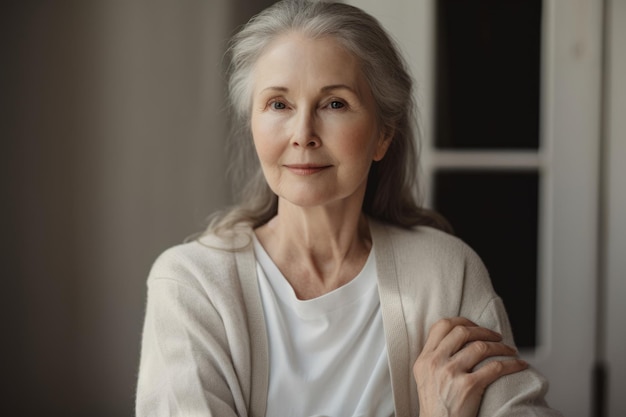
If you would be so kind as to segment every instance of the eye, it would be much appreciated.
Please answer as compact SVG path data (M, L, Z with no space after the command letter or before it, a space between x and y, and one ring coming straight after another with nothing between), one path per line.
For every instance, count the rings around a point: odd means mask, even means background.
M282 110L286 109L286 104L280 101L273 101L269 104L271 109L276 110Z
M344 103L340 101L335 100L329 103L329 107L332 109L341 109L345 107L345 105Z

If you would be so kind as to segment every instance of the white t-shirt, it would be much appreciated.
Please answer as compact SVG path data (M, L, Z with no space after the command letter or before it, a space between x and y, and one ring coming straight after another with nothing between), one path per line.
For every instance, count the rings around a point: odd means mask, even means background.
M377 283L375 258L373 247L362 271L349 283L329 293L311 300L298 300L292 288L256 238L255 249L260 290L268 334L270 363L268 402L266 415L272 417L388 417L393 415L394 409L387 355Z

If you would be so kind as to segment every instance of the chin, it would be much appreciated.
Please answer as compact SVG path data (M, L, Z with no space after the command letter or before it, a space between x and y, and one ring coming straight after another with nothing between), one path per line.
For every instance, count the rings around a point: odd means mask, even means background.
M297 206L303 208L312 208L316 207L323 206L329 202L329 199L318 198L314 198L310 196L304 196L300 198L292 198L278 197L287 202L291 205Z
M288 204L304 208L309 208L326 206L329 207L335 204L339 203L338 207L345 207L345 203L350 204L350 201L358 199L360 204L362 204L362 197L359 189L355 190L352 189L340 191L335 187L316 187L311 184L305 185L299 184L299 186L289 189L285 187L273 190L280 200L284 200Z
M275 193L278 195L279 199L291 205L306 208L324 205L325 204L332 200L327 193L314 192L310 189L302 189L295 192L294 191L288 192L284 192Z
M284 200L288 204L305 209L319 207L324 207L329 208L334 207L339 210L344 210L356 196L342 196L323 194L315 195L309 192L302 195L279 196L279 199ZM362 204L361 200L360 204Z

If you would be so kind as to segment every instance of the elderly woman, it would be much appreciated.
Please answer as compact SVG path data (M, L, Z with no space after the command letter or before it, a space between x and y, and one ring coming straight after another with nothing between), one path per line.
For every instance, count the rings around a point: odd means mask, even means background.
M234 38L231 47L230 98L243 141L238 148L255 150L255 163L239 205L214 217L206 233L195 241L167 250L156 262L148 280L148 302L143 338L137 397L138 416L338 416L450 416L559 415L545 405L546 381L517 357L509 324L502 302L492 289L487 272L476 254L458 239L442 231L446 222L416 204L414 181L416 166L411 79L395 46L374 18L349 5L288 0L278 3L251 20ZM237 169L250 165L241 161Z

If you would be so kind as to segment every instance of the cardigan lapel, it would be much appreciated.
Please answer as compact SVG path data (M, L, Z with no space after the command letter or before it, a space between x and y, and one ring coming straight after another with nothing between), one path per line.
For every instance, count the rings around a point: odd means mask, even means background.
M383 225L369 218L371 234L375 252L378 278L378 284L384 330L387 346L396 417L411 417L410 407L411 401L410 389L411 371L408 337L397 273L392 239L387 228Z
M236 261L237 269L242 288L248 322L250 358L251 362L250 380L249 417L261 417L265 416L268 391L269 363L267 334L256 272L256 262L252 245L250 244L244 249L234 252Z

